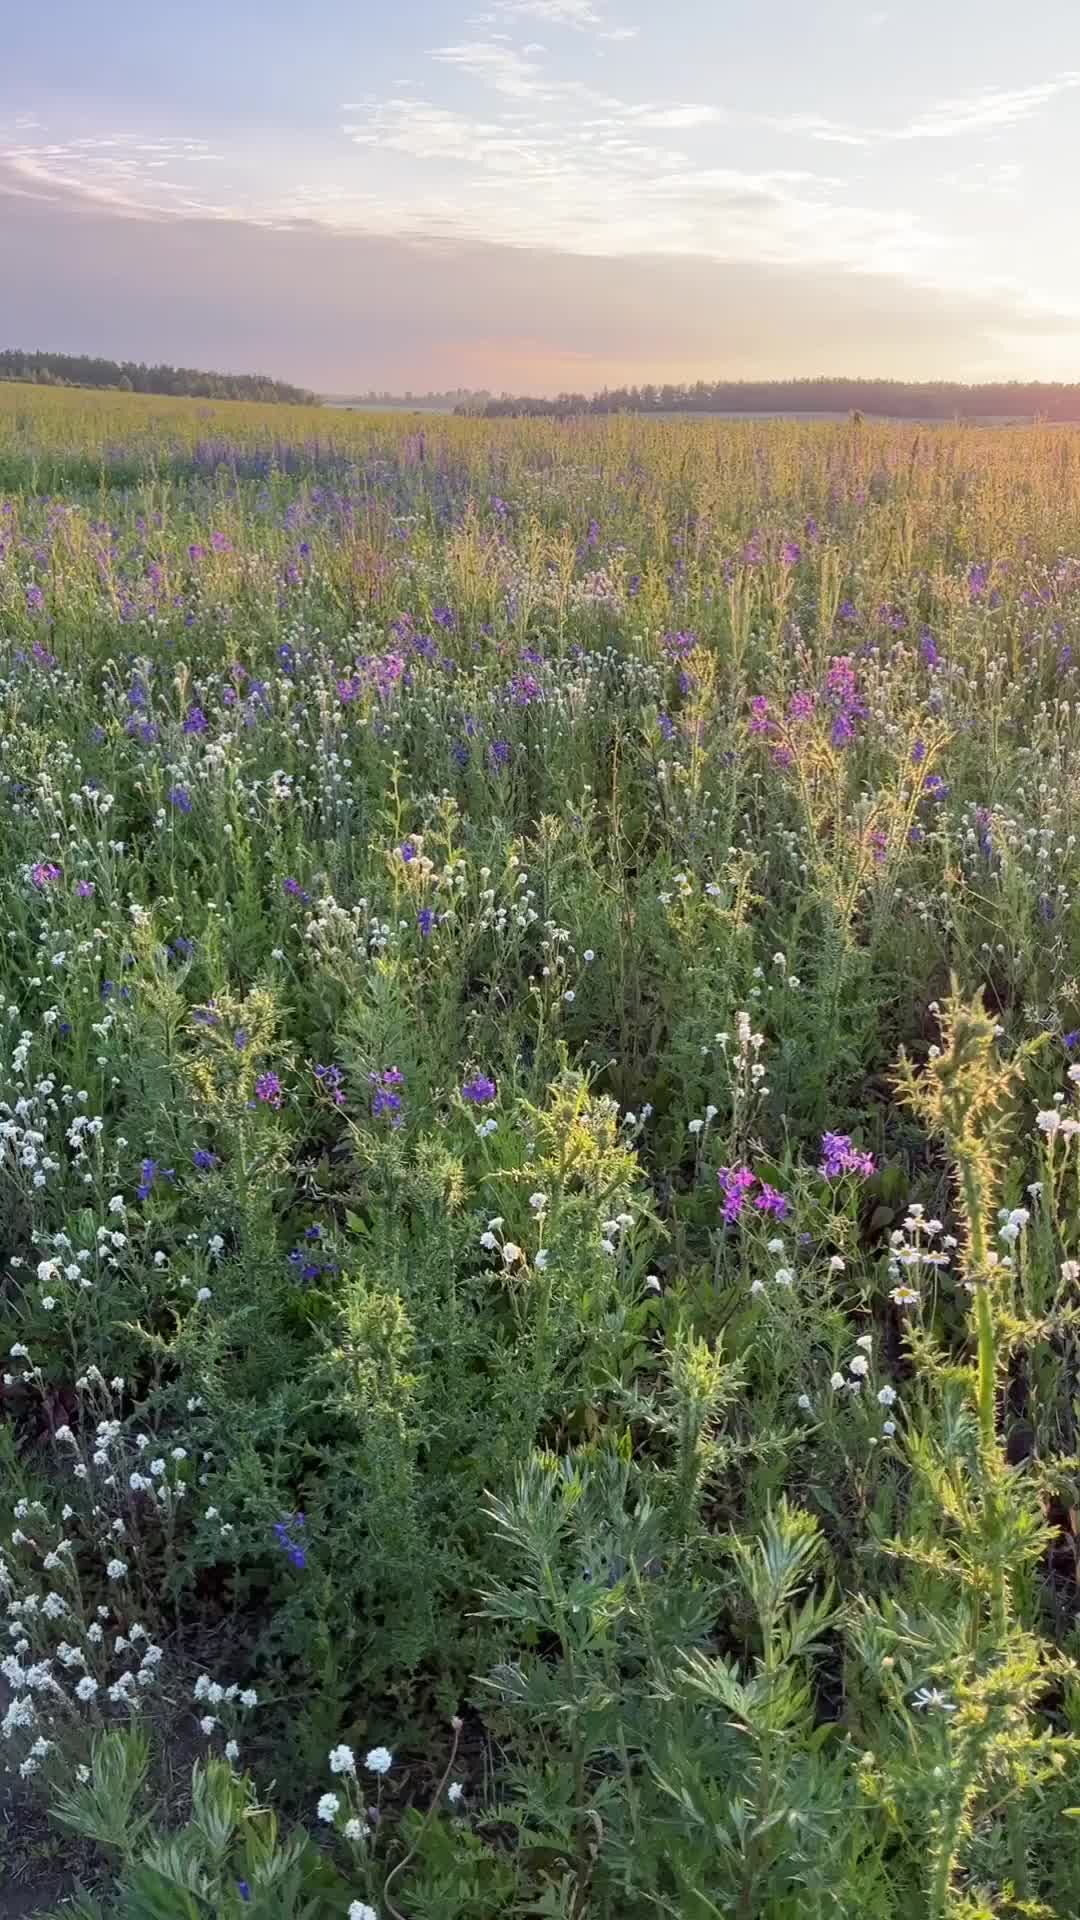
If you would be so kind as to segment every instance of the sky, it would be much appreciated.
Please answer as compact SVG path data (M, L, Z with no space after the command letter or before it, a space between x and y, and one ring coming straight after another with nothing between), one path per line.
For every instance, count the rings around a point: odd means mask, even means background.
M632 381L840 374L925 378L1080 379L1080 256L1073 203L1080 170L1080 7L1075 0L700 0L396 0L206 0L152 8L142 0L53 0L5 18L0 84L0 343L276 374L326 392L472 387L545 393Z

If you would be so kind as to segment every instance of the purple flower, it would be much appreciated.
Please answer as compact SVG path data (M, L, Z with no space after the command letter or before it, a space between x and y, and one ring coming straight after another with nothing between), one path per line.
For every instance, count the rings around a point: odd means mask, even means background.
M467 1101L475 1105L484 1105L496 1099L496 1086L494 1081L484 1074L478 1073L464 1083L461 1089L462 1097Z
M911 753L911 758L912 764L919 765L925 760L928 750L925 743L920 739L914 743Z
M183 732L187 735L199 735L207 730L208 723L204 712L198 705L194 705L188 710L183 723Z
M344 1070L338 1065L316 1065L314 1069L315 1078L320 1082L323 1090L329 1097L334 1105L339 1107L344 1106L346 1098L344 1090Z
M920 654L923 662L927 667L934 668L940 663L940 654L934 639L928 628L923 631L920 642Z
M488 749L489 762L494 769L507 765L510 759L511 751L509 742L499 740L491 743Z
M177 786L171 789L167 796L172 807L184 815L189 815L192 810L192 801L190 795L185 788Z
M372 1116L377 1119L386 1116L391 1126L397 1129L404 1119L402 1097L396 1090L404 1085L404 1076L396 1066L370 1072L368 1079L373 1090L372 1105Z
M432 616L436 624L441 628L448 631L453 631L456 626L456 617L453 611L447 606L439 606L434 609Z
M971 567L968 574L968 585L971 601L977 601L984 595L989 580L990 568L984 562Z
M196 1148L193 1152L193 1164L196 1170L203 1172L212 1171L219 1163L218 1156L208 1149L204 1148Z
M275 1524L273 1530L279 1545L285 1552L291 1564L300 1571L306 1569L307 1563L306 1552L295 1536L302 1534L305 1526L305 1518L303 1512L298 1511L290 1516L285 1516Z
M153 1186L158 1169L156 1162L152 1159L144 1159L141 1164L140 1175L141 1173L140 1183L137 1189L137 1197L140 1202L144 1202L149 1196Z
M810 691L798 691L791 697L788 707L788 719L794 723L804 722L812 718L816 707L816 696Z
M543 689L534 675L525 672L514 677L510 683L510 697L515 705L525 707L543 699Z
M718 1178L724 1199L722 1218L726 1224L732 1224L739 1218L747 1198L756 1183L756 1177L747 1166L737 1165L718 1169Z
M295 878L285 878L282 884L284 893L304 903L310 903L310 896Z
M273 1072L265 1072L256 1078L255 1091L258 1100L277 1109L281 1107L283 1099L283 1092L279 1076Z
M429 907L423 907L417 914L416 923L421 936L425 938L430 936L436 923L436 917L435 910Z
M242 1879L237 1882L237 1889L240 1899L245 1903L250 1901L251 1895L249 1882Z
M31 868L31 878L35 888L44 889L58 882L62 877L60 867L54 863L45 861L39 861Z
M414 844L410 840L406 840L398 849L402 859L406 863L411 862L416 856L417 850Z
M26 605L28 612L41 612L44 607L44 597L41 587L32 584L26 588L25 597Z
M788 568L792 568L798 564L802 557L801 548L798 543L792 540L787 540L782 544L780 556L783 565Z
M871 1177L875 1171L875 1164L872 1156L866 1151L853 1146L850 1136L836 1132L826 1131L822 1136L820 1149L822 1157L819 1172L831 1179L850 1174L863 1178Z
M188 555L189 559L193 564L205 557L205 548L200 544L194 543L188 546Z
M1062 1046L1066 1052L1072 1052L1080 1042L1080 1030L1070 1030L1062 1035Z
M787 1218L790 1208L789 1198L762 1180L760 1192L755 1196L753 1204L758 1211L781 1220Z
M750 731L755 734L762 734L769 731L772 724L769 699L763 695L757 695L752 698L750 703L751 709Z
M76 883L75 892L79 898L88 898L93 897L95 890L95 883L82 879Z

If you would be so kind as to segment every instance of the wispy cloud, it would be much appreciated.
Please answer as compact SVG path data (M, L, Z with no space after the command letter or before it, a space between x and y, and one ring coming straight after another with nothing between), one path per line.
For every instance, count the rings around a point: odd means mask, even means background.
M898 126L859 126L803 112L781 116L757 115L759 123L771 129L820 141L862 148L881 143L947 139L1019 125L1056 99L1080 87L1080 72L1069 70L1044 81L1015 88L985 88L966 95L937 102Z
M1068 71L1043 82L1012 89L987 88L969 96L940 102L896 133L894 137L906 140L947 138L1016 124L1029 118L1054 99L1080 86L1080 72Z

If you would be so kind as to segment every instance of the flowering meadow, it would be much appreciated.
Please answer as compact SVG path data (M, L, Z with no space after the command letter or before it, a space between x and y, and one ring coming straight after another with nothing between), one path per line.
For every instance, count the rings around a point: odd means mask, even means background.
M1080 1186L1080 896L1080 434L1064 430L401 418L9 388L0 389L0 1805L9 1882L59 1859L76 1919L547 1920L967 1920L1080 1913Z

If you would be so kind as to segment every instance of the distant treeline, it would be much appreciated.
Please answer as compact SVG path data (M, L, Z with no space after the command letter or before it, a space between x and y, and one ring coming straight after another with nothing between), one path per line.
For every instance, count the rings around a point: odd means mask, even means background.
M570 393L552 399L507 396L467 402L456 410L489 418L529 415L564 417L581 414L646 413L862 413L923 420L1035 416L1054 421L1080 421L1080 384L1011 382L971 385L954 382L913 383L888 380L815 378L780 381L701 381L691 384L664 384L606 389L592 396Z
M488 390L455 389L418 393L406 389L404 393L371 390L359 394L325 395L326 399L338 405L358 408L409 409L466 413L480 413L494 397Z
M318 404L317 395L263 375L216 373L164 364L154 365L79 355L9 349L0 351L0 380L211 399L229 399L311 405Z

